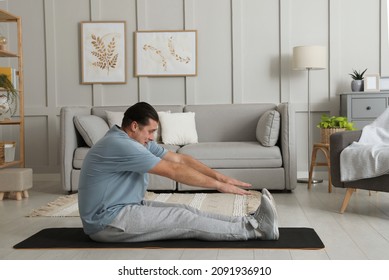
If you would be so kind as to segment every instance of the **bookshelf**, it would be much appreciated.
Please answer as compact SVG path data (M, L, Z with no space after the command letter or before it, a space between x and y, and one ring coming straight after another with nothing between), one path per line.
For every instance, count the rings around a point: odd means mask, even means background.
M0 22L3 23L16 24L17 40L17 48L16 53L8 50L0 50L0 57L5 58L17 59L17 67L16 71L18 78L17 84L18 96L18 104L17 117L11 117L11 119L7 119L0 121L0 126L19 126L19 142L16 147L19 151L19 158L13 161L0 163L0 169L13 166L17 166L24 167L25 163L25 156L24 149L25 151L24 128L24 99L23 76L23 64L22 41L22 27L21 18L10 13L6 11L0 9ZM13 139L7 139L8 141Z

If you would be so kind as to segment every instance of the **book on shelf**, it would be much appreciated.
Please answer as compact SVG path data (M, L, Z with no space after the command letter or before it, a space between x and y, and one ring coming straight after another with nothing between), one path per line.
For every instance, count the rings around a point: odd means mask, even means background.
M0 74L5 74L12 83L15 89L18 90L18 83L17 70L15 68L9 67L0 67Z

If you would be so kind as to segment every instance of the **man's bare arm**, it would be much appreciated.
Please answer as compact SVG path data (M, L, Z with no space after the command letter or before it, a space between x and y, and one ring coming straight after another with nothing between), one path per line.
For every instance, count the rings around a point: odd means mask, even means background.
M240 194L249 194L249 192L237 186L245 186L245 183L239 181L220 174L200 163L198 164L196 162L182 160L181 156L177 157L165 156L156 166L149 171L149 173L167 177L178 182L194 186L209 188L214 188L221 192ZM220 177L220 180L217 178ZM225 181L221 180L225 179Z
M164 157L164 159L170 161L180 163L188 166L207 176L211 177L219 181L237 186L244 187L251 187L251 184L246 183L227 176L216 171L210 168L204 164L199 161L188 155L183 154L179 154L172 152L169 151Z

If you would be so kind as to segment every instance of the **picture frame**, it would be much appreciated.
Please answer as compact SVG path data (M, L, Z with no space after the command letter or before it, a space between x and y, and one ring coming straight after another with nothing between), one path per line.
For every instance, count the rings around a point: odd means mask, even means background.
M364 91L367 92L379 92L380 90L380 78L379 74L365 74L364 79Z
M126 53L126 21L89 21L87 22L81 22L81 84L125 84L127 80Z
M135 55L135 69L134 74L136 77L149 76L161 77L162 76L197 76L197 30L174 30L170 31L162 30L160 31L140 31L134 32L134 39L135 45L134 49Z
M389 91L389 76L381 76L380 79L380 91Z

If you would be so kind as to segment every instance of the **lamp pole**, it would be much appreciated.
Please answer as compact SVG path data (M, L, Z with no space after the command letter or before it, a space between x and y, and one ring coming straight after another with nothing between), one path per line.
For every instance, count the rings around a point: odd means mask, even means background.
M307 120L308 126L308 146L307 153L308 151L307 158L307 170L308 174L307 178L299 178L297 181L300 183L309 183L309 174L311 162L311 156L310 158L311 152L311 125L311 118L310 99L310 72L312 69L312 67L307 67L308 83L308 87L307 110L307 114L308 122ZM323 181L324 180L320 179L311 178L312 182L312 184L315 184L323 182Z

